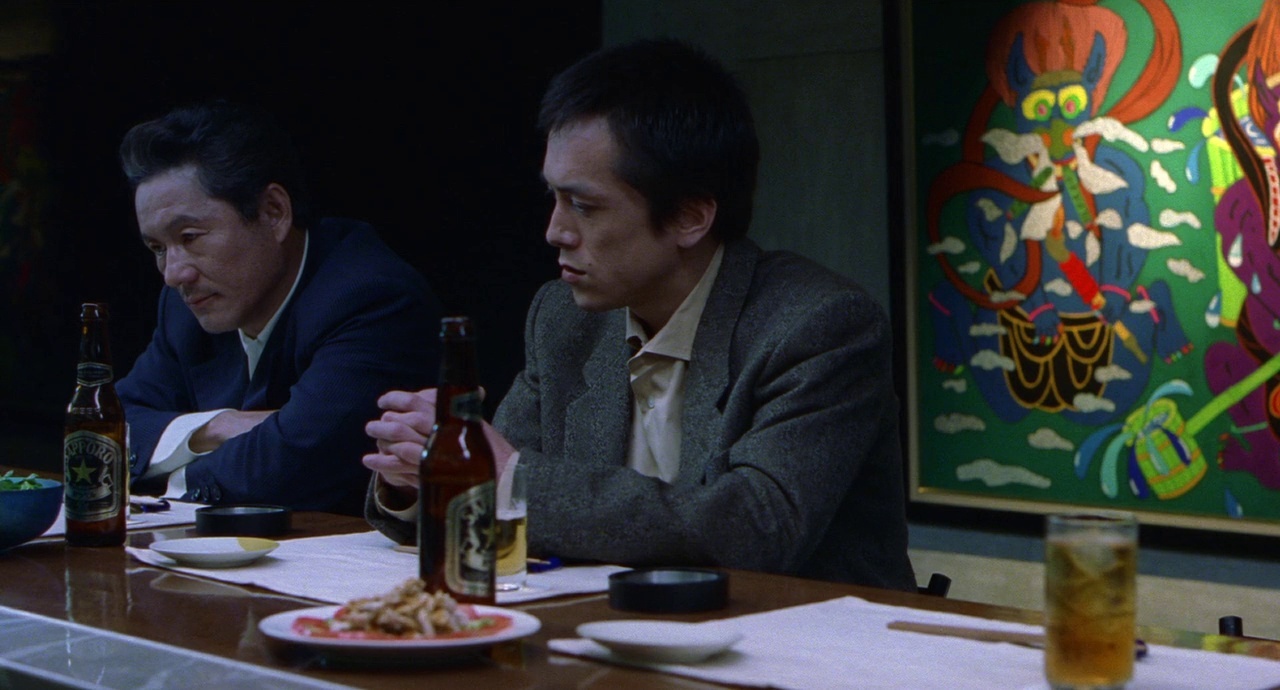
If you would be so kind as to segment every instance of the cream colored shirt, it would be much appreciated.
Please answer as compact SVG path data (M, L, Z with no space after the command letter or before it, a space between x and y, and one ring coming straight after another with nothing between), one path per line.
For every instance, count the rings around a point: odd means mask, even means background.
M692 353L697 327L721 264L723 249L721 245L717 250L702 277L664 326L650 338L628 308L626 338L635 353L628 361L633 398L632 423L627 467L669 483L679 474L685 375Z
M186 493L185 466L208 453L196 453L189 448L190 437L201 427L214 417L230 408L226 408L182 415L176 418L168 425L158 441L148 466L141 478L145 479L169 474L164 497L179 499ZM282 313L294 294L304 270L309 242L309 234L304 234L304 253L294 282L286 298L260 333L257 338L250 337L242 330L237 331L247 358L248 376L251 380L266 344Z

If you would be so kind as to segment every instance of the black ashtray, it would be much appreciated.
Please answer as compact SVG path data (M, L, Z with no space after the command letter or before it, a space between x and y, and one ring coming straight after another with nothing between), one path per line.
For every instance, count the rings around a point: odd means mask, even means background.
M696 568L642 568L611 574L609 578L609 605L616 610L652 613L680 613L718 610L726 606L728 598L728 574L722 571Z
M254 536L269 537L283 535L291 529L291 509L282 506L246 504L248 505L227 505L203 507L195 510L195 521L197 533L209 535L234 536Z

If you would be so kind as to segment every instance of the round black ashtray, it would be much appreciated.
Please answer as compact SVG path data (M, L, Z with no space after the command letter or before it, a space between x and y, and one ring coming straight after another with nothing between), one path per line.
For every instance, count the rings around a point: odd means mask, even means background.
M609 605L616 610L652 613L675 613L708 611L720 609L727 605L728 595L728 574L721 571L696 568L641 568L609 575Z
M270 505L224 505L200 508L195 511L196 531L201 534L227 536L258 536L267 537L283 535L291 529L291 510L285 507Z

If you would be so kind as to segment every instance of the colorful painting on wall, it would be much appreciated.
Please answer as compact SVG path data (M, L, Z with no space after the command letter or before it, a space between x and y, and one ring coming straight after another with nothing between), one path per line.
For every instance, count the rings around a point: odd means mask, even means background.
M906 137L912 226L906 245L910 459L913 501L1040 512L1079 507L1138 511L1149 523L1280 535L1280 181L1274 160L1280 128L1280 0L1075 0L1025 1L913 0L905 10Z

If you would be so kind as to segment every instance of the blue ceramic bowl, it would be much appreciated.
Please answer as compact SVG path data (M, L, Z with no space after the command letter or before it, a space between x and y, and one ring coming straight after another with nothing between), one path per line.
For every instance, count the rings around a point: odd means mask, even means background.
M55 521L63 502L63 486L61 482L49 479L36 479L41 488L32 489L0 491L0 552L41 536Z

